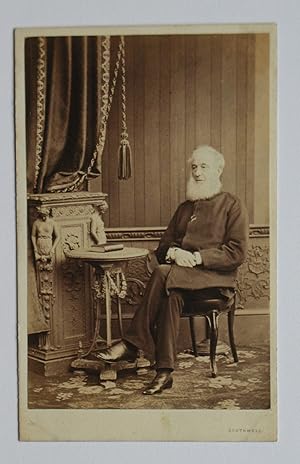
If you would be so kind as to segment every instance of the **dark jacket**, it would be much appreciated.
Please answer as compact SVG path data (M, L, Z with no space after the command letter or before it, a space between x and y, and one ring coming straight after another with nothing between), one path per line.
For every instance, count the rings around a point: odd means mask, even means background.
M189 251L199 251L202 258L202 264L193 268L172 265L167 280L166 288L199 289L213 287L234 287L238 268L246 258L248 236L249 234L248 215L245 207L235 195L226 192L222 192L207 200L187 201L179 205L166 230L155 253L160 264L165 263L166 251L173 245Z

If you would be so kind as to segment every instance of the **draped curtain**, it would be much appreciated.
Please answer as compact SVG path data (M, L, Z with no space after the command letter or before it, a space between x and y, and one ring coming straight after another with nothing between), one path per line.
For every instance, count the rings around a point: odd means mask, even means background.
M110 82L110 72L114 69L118 46L119 38L101 37L36 37L26 39L25 46L26 127L27 173L27 193L35 193L83 190L86 185L85 180L101 173L101 156L105 141L107 120L104 116L107 111L108 97ZM31 243L28 243L28 299L28 333L34 334L48 329L38 298L34 260ZM110 60L114 65L110 71Z
M110 49L110 37L35 37L26 40L25 49L26 83L26 122L27 144L27 184L29 193L69 191L83 187L83 181L88 177L100 175L101 154L95 152L99 131L103 125L103 113L106 108L109 83ZM115 55L116 47L112 47Z

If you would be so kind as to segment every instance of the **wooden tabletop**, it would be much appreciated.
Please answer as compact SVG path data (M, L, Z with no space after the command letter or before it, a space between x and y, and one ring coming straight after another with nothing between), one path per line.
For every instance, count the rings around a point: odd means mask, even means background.
M104 252L97 251L96 247L93 248L85 249L79 249L67 252L67 256L72 258L79 259L92 262L93 261L101 263L117 262L126 261L146 256L150 251L147 249L131 247L125 247L121 250L114 251Z

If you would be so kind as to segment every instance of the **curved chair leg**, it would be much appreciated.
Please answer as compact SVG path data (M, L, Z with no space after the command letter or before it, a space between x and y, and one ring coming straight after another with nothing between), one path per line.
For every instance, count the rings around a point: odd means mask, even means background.
M194 356L197 357L198 355L196 343L195 327L194 324L194 317L190 316L189 318L190 328L191 337L193 350Z
M238 361L238 357L235 344L234 337L234 329L233 331L234 324L235 308L233 307L228 313L228 328L230 344L233 357L235 363L239 362Z
M210 358L212 374L212 376L214 379L217 375L216 354L216 350L218 338L218 311L214 310L206 316L210 326Z

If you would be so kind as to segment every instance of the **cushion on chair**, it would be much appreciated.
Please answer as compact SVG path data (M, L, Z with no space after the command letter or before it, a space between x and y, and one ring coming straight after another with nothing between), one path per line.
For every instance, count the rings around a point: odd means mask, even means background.
M213 310L224 311L229 308L229 303L228 299L219 298L211 299L201 299L191 298L186 300L183 311L183 315L192 315L203 314Z

